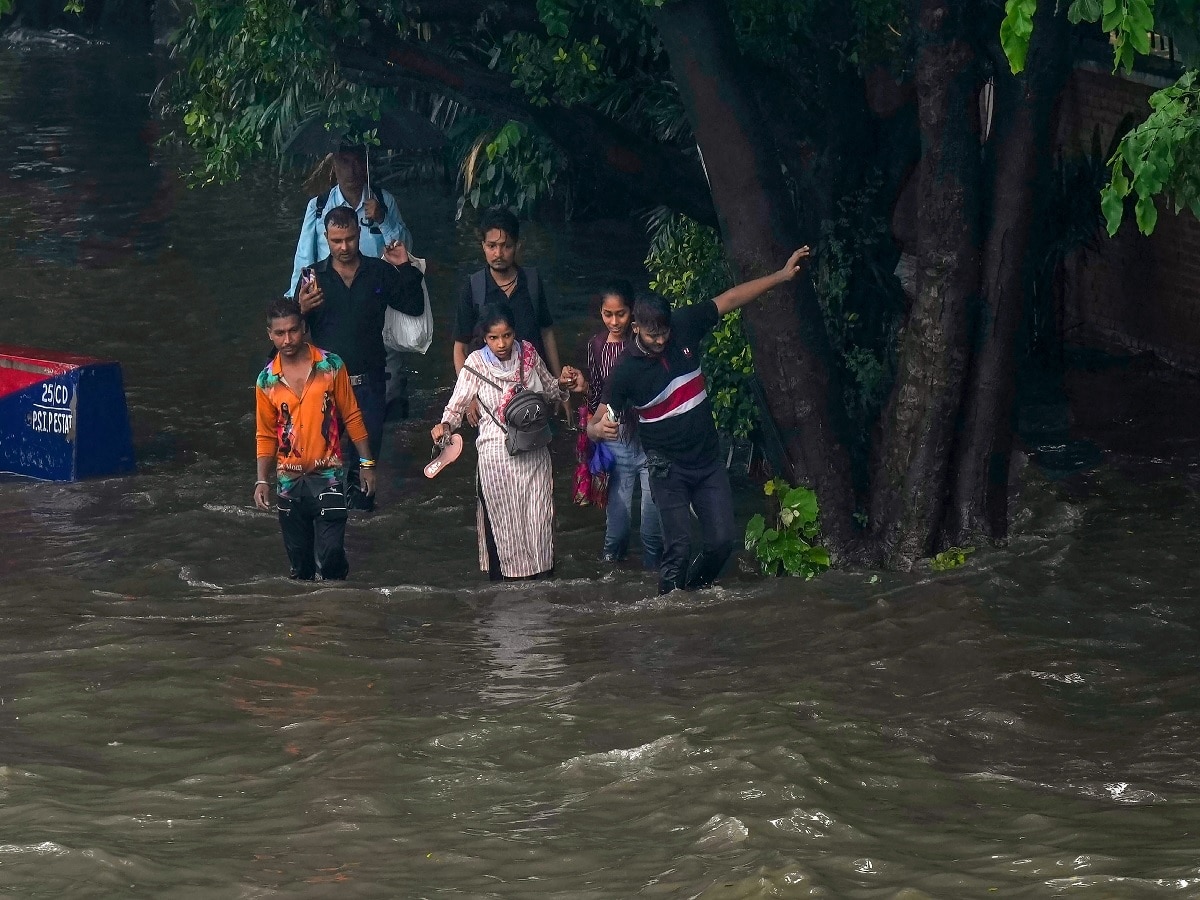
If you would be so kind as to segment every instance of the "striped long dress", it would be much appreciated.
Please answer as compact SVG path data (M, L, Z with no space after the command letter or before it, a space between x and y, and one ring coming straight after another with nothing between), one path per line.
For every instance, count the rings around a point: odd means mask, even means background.
M505 447L505 434L498 424L481 408L477 443L477 487L481 501L477 509L477 523L480 570L489 571L485 523L490 522L502 576L520 578L547 572L554 567L553 492L551 460L548 447L510 456ZM473 398L495 412L502 398L502 392L463 367L441 420L457 429ZM565 395L530 343L523 342L525 388L540 392L555 406ZM518 380L518 363L515 351L506 362L490 361L482 349L469 354L465 364L508 390Z

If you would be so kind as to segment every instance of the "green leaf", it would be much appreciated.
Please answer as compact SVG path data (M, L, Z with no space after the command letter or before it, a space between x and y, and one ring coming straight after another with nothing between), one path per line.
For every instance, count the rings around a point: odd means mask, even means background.
M1083 22L1095 22L1099 20L1102 14L1102 7L1101 0L1075 0L1068 11L1068 20L1073 24L1079 24Z
M784 506L795 509L799 515L802 522L807 523L815 522L818 515L818 502L815 492L805 487L798 487L789 491L782 502Z
M1136 53L1147 56L1150 52L1150 30L1138 27L1127 32L1129 44Z
M753 549L760 539L765 529L765 518L760 514L754 514L747 524L745 534L745 546L748 550Z
M1124 7L1115 0L1104 0L1103 9L1102 29L1107 32L1117 31L1123 21L1125 13Z
M1154 18L1149 4L1144 0L1127 0L1127 9L1126 18L1123 28L1130 33L1139 32L1145 34L1148 42L1148 35L1154 28Z
M1001 44L1009 61L1013 74L1017 74L1024 70L1032 29L1032 18L1036 10L1037 0L1007 0L1005 7L1005 16L1001 24L1000 33Z
M1125 174L1123 166L1118 166L1113 169L1111 180L1111 190L1115 192L1119 198L1123 198L1128 195L1130 187L1128 179Z
M1110 238L1116 234L1122 221L1124 209L1123 195L1118 194L1112 187L1108 186L1101 190L1101 209L1106 221L1106 228Z
M1140 232L1145 235L1150 235L1154 230L1157 221L1158 213L1156 205L1152 196L1140 196L1136 204L1135 209L1136 220Z

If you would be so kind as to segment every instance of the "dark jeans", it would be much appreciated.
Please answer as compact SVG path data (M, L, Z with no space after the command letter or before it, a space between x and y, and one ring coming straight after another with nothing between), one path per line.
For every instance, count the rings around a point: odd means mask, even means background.
M381 451L386 410L386 382L382 380L369 380L352 388L361 411L367 434L371 458L378 461ZM361 490L359 478L359 455L348 435L344 433L343 442L343 452L346 463L347 487L351 507L370 510L374 508L374 496L366 497Z
M347 576L350 567L343 547L346 522L345 496L339 483L315 478L301 478L288 494L278 496L279 520L284 543L291 567L291 577L312 581L319 570L325 580L340 580Z
M727 471L720 461L698 467L684 466L672 462L665 478L652 474L649 479L654 501L661 518L664 549L660 570L659 593L666 593L676 588L695 589L708 586L715 580L733 552L736 542L731 489ZM695 510L702 532L702 551L689 563L691 524L690 508Z

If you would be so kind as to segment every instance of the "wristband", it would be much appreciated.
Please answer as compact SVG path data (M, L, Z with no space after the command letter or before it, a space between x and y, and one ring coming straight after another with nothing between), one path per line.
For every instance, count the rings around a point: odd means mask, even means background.
M265 480L256 480L255 482L255 486L260 485L268 485L269 487L269 482Z
M359 468L371 468L376 466L376 461L372 459L360 458L359 461Z

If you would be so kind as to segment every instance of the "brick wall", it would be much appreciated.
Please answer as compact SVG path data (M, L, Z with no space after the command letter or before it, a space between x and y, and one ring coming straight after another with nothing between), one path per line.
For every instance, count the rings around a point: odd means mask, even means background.
M1064 327L1067 341L1138 351L1150 350L1178 367L1200 374L1200 223L1188 210L1174 216L1162 203L1155 233L1149 238L1141 236L1134 225L1131 207L1116 238L1100 237L1096 250L1078 252L1066 265ZM1174 80L1136 73L1131 76L1115 76L1102 67L1086 65L1075 70L1065 94L1058 120L1058 144L1067 152L1090 148L1094 126L1100 125L1102 148L1107 148L1122 118L1131 111L1141 119L1150 112L1145 102L1152 92Z

